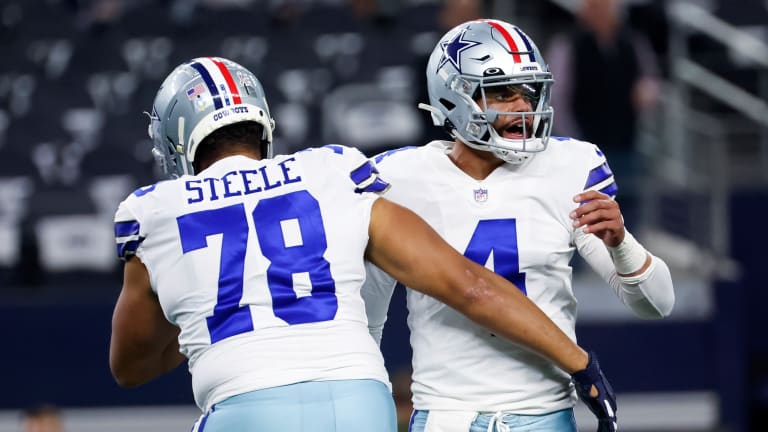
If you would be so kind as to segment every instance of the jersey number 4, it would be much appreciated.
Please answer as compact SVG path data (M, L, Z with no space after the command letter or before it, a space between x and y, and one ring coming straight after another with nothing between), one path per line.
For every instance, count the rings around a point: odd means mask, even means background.
M338 306L335 291L335 284L330 271L330 263L323 257L328 245L318 202L306 191L299 191L288 194L261 200L251 214L262 253L270 262L267 272L267 280L275 316L292 325L331 320L335 317ZM183 252L186 253L208 247L207 236L222 234L217 301L212 315L206 318L212 344L229 337L254 330L249 305L239 305L243 295L243 277L249 230L246 211L242 203L231 206L188 214L177 219ZM282 223L294 219L300 228L301 240L298 244L287 245L283 235ZM298 273L308 274L312 286L311 295L299 297L293 287L293 276Z
M527 295L525 283L525 273L519 272L519 261L516 224L516 219L496 219L479 221L465 252L464 256L481 265L485 266L490 258L493 253L494 271L516 285L523 293Z

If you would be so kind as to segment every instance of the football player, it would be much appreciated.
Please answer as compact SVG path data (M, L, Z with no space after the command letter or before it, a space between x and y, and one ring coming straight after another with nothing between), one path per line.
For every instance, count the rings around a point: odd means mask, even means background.
M553 79L535 44L520 28L499 20L478 20L461 24L445 34L432 52L426 72L430 105L420 105L431 113L435 125L445 129L454 140L430 142L424 146L395 149L374 158L379 170L392 186L383 196L416 212L460 253L515 283L519 290L536 304L574 341L577 301L572 288L570 261L575 251L611 286L620 299L640 317L653 319L667 316L673 308L674 292L667 264L644 249L625 228L615 196L618 189L605 157L593 143L549 136L554 116L549 97ZM577 395L584 397L583 389L572 385L570 377L546 359L475 324L448 305L414 290L407 290L408 320L413 351L413 413L410 432L529 431L576 431L573 409ZM379 341L395 280L371 265L364 291L372 334ZM615 413L584 399L598 417L601 431L616 430Z
M127 387L142 384L174 368L187 358L195 400L203 412L193 430L211 432L239 430L326 432L395 432L395 410L381 353L368 332L365 309L360 291L365 275L364 256L411 287L445 302L500 335L525 345L551 359L594 393L608 387L594 356L583 351L513 285L487 269L461 256L412 212L377 196L389 186L365 157L354 148L331 146L270 158L273 123L261 85L252 73L230 60L200 57L177 67L165 80L155 98L149 130L155 153L172 179L136 190L119 205L114 219L118 255L125 261L123 287L114 310L109 363L116 382Z

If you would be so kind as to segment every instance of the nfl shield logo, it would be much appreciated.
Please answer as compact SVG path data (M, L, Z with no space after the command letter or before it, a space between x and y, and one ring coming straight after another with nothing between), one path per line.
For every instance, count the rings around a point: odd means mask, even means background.
M474 197L475 201L480 203L485 202L487 201L488 195L488 190L486 189L481 188L474 190Z

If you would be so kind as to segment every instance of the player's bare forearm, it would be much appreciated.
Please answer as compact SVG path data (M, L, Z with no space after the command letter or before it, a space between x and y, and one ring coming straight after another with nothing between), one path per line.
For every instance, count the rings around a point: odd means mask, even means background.
M179 352L178 335L179 329L167 322L157 327L152 335L148 337L140 332L126 331L126 326L133 326L134 319L126 324L124 320L127 315L120 313L117 309L113 318L113 329L110 350L110 366L115 380L122 386L131 387L143 384L175 368L184 361L185 357Z
M126 387L133 387L141 385L154 379L174 369L186 359L179 351L178 341L174 341L160 351L149 352L137 347L133 354L128 355L124 353L122 358L111 360L111 366L113 375L117 383Z
M125 265L123 289L117 301L113 315L110 349L110 367L116 381L123 386L138 386L178 366L185 359L179 351L178 338L179 328L168 322L165 318L159 303L151 288L147 271L139 259L133 257Z
M574 342L528 298L516 287L504 278L482 266L470 261L465 271L467 276L466 283L471 284L478 293L476 301L468 302L460 310L479 324L492 329L499 334L548 358L569 374L587 367L588 355Z
M543 312L511 283L502 277L464 257L444 241L441 237L413 212L383 199L378 199L372 211L368 259L398 280L410 287L438 299L498 334L529 348L548 358L569 373L583 369L588 361L587 353L580 348L547 317Z

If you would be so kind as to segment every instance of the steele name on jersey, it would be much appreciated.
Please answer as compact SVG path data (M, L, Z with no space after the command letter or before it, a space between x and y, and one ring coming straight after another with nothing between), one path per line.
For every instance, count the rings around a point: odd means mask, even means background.
M206 177L185 181L185 189L192 194L187 196L187 203L191 204L203 201L215 201L221 198L227 198L256 193L273 189L286 185L302 181L301 175L292 175L291 171L296 161L295 157L291 157L274 165L263 166L257 169L249 170L239 170L231 171L218 178Z

